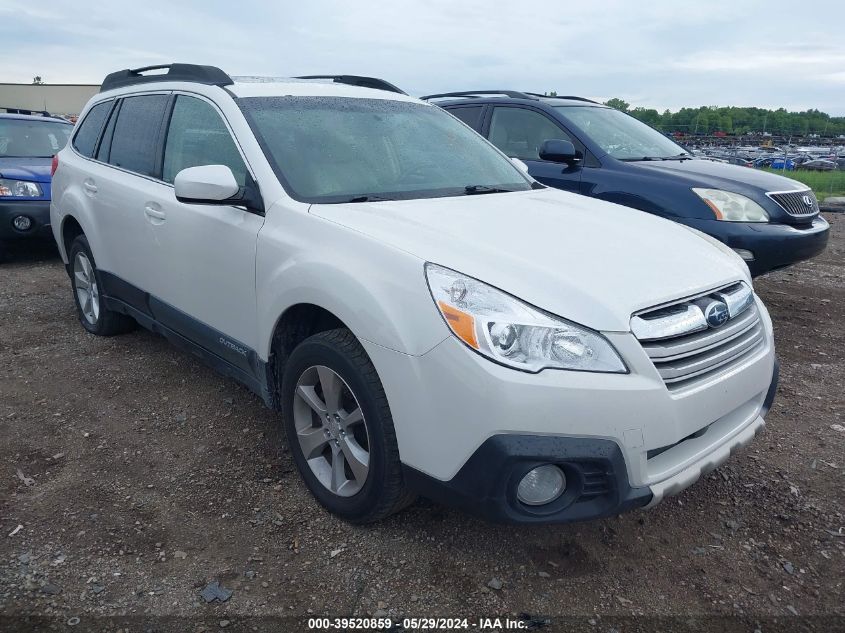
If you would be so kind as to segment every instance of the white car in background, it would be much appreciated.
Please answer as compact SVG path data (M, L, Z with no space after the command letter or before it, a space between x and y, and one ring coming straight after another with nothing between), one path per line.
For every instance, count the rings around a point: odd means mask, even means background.
M350 522L382 519L422 494L498 521L559 522L599 517L659 502L714 468L762 429L777 377L771 322L741 259L718 243L666 220L542 186L475 132L439 108L411 98L384 81L356 76L238 83L215 67L174 64L154 76L143 69L114 72L84 110L72 141L54 161L52 227L71 279L81 324L91 333L110 336L140 324L197 353L281 411L295 462L312 494L327 508Z

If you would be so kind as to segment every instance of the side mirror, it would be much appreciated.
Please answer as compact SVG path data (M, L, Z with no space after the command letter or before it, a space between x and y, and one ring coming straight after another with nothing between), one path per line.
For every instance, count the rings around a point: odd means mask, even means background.
M529 169L527 164L518 158L512 157L510 159L515 166L524 173L528 174Z
M239 193L240 188L230 168L223 165L206 165L183 169L177 173L174 182L175 196L178 201L188 203L220 203L231 198Z
M572 142L567 140L557 139L550 139L543 142L539 151L539 156L541 160L558 163L563 163L572 164L581 161Z

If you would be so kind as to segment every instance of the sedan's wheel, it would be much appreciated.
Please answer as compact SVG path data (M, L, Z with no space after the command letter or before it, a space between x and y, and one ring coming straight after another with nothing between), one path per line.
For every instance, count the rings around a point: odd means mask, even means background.
M325 366L311 366L302 373L297 383L294 404L294 422L300 448L311 470L321 484L335 494L344 497L349 497L359 492L367 480L370 460L367 426L361 408L355 395L337 372Z
M136 325L134 320L129 316L110 310L103 301L99 277L97 273L96 264L86 237L80 234L71 244L68 253L70 274L73 293L79 319L84 328L95 335L108 336L129 331Z
M378 520L405 507L415 498L405 488L393 421L383 388L375 368L360 343L348 329L336 329L311 336L296 347L279 369L282 374L281 395L286 433L293 458L308 488L325 508L347 520L360 523Z

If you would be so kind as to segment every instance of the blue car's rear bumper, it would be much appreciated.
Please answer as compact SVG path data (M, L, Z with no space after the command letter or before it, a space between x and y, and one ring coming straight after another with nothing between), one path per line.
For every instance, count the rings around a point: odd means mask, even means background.
M711 220L681 219L681 221L718 239L732 248L751 251L754 256L753 261L747 261L751 273L755 276L811 258L819 254L825 249L829 234L829 223L822 217L818 215L810 225L793 225L770 223L748 223Z

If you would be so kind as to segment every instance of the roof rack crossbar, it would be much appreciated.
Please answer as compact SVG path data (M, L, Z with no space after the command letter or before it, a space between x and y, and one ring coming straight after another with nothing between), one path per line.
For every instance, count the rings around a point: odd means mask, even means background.
M373 77L350 75L307 75L294 77L296 79L316 79L331 80L335 83L338 83L387 91L404 95L408 94L393 84L382 79Z
M504 95L512 98L516 98L532 100L539 100L532 93L528 93L510 90L477 90L473 91L466 91L442 93L422 96L421 99L426 100L442 98L459 97L479 97L483 95Z
M126 69L110 73L103 81L100 92L131 85L165 81L179 81L199 83L208 85L227 86L234 83L230 76L218 68L213 66L177 63L171 64L155 65L132 69ZM145 75L144 72L167 69L168 73Z

